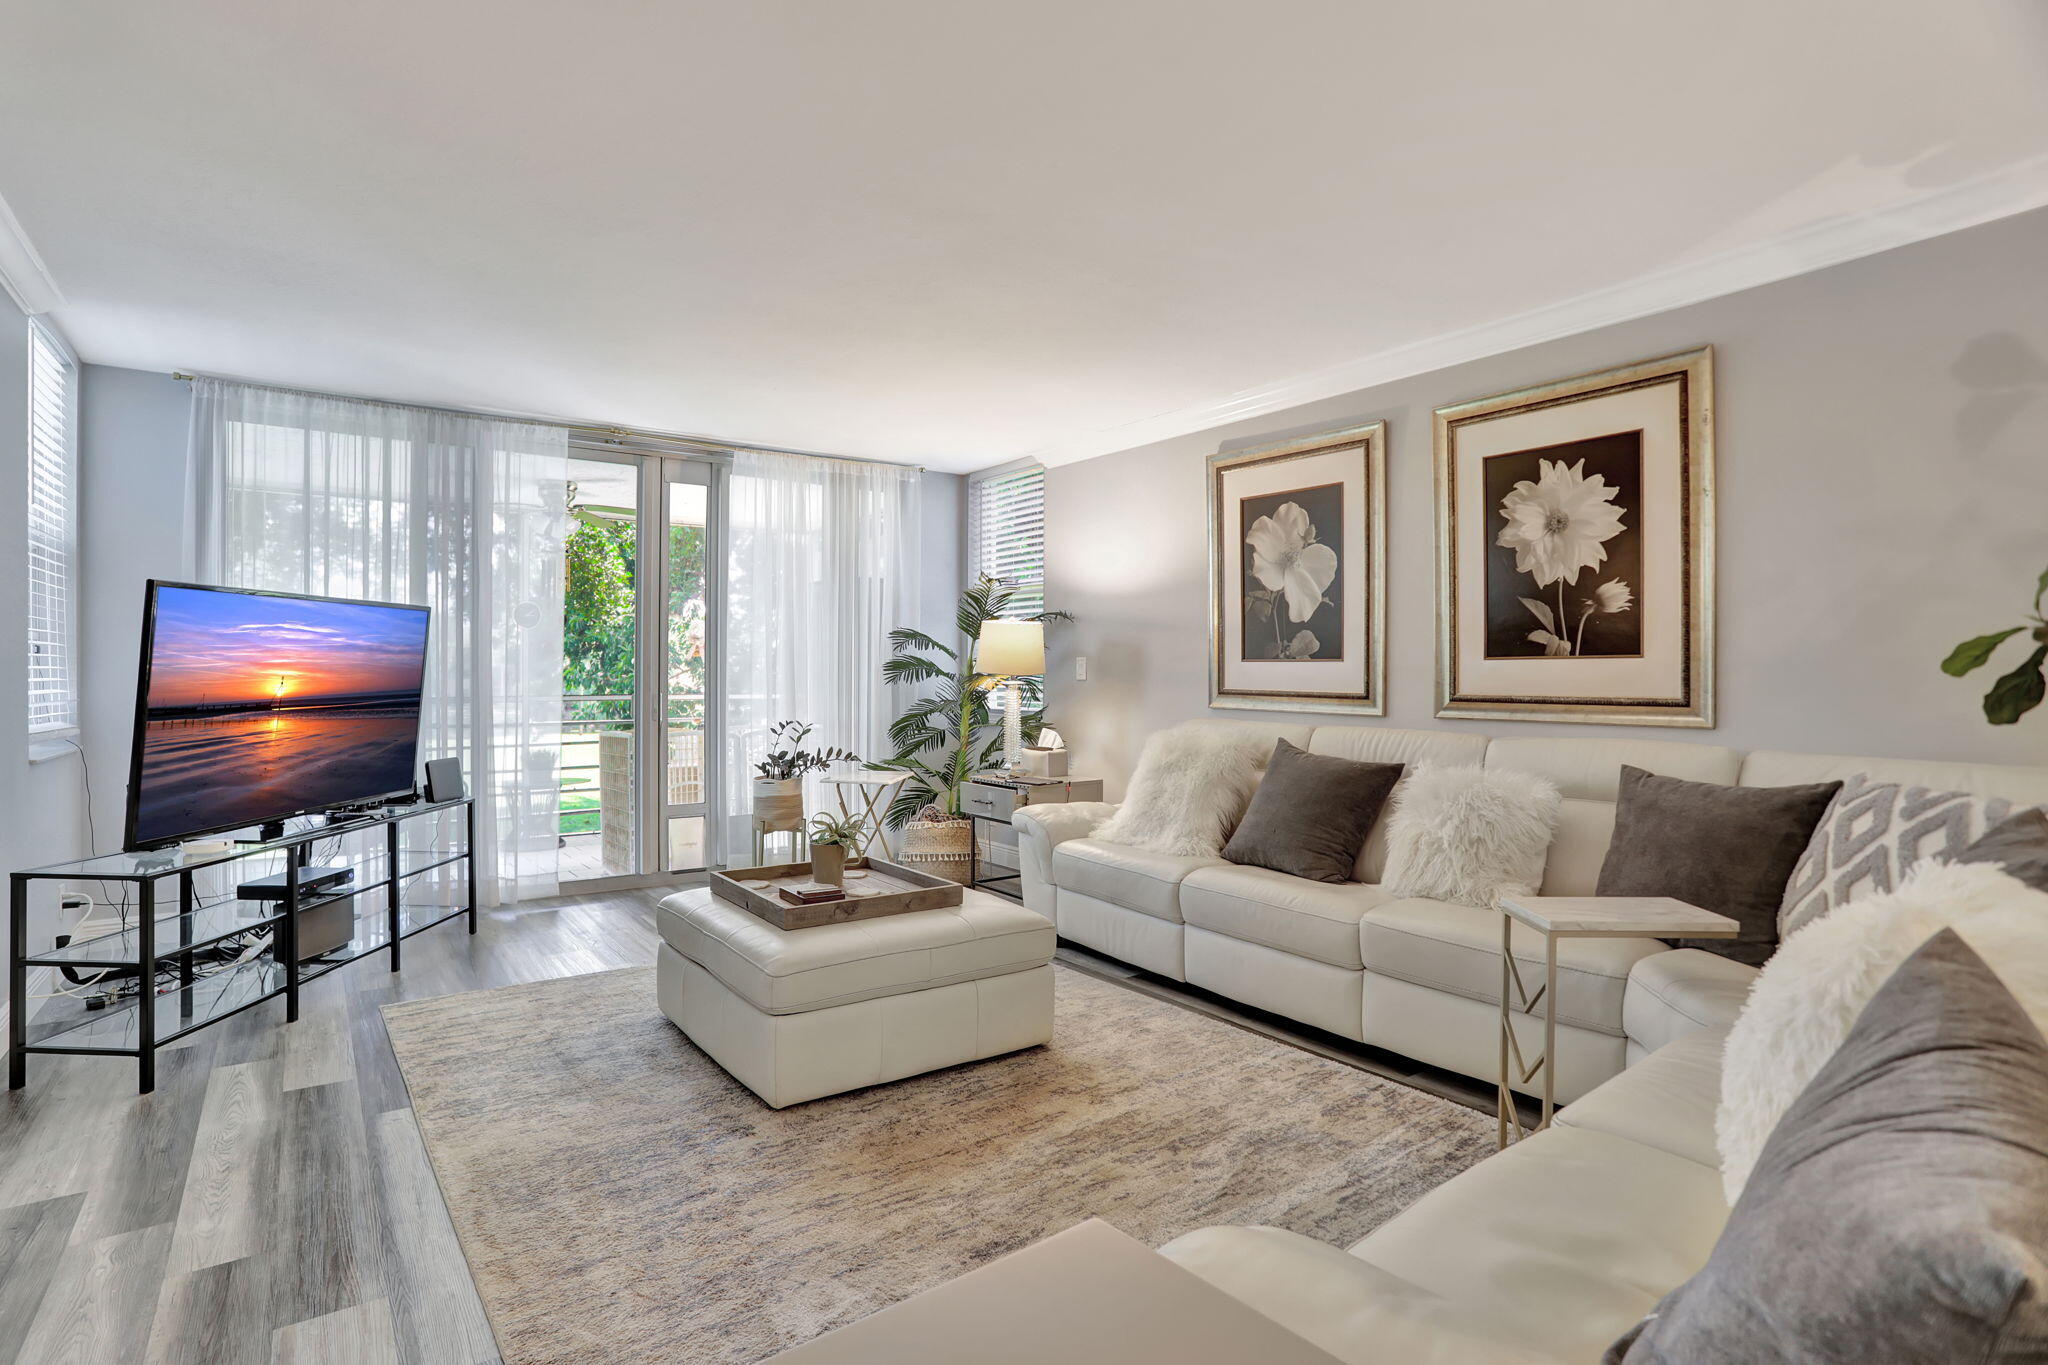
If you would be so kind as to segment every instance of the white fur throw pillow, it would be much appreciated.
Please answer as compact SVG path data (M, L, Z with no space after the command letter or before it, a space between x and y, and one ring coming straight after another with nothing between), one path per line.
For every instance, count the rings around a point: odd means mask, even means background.
M1151 735L1144 747L1121 808L1094 832L1095 839L1174 856L1216 858L1244 814L1277 741L1271 734L1248 725L1186 723Z
M1734 1204L1774 1126L1846 1037L1864 1006L1896 968L1943 926L1952 926L2000 977L2039 1027L2048 1033L2048 894L2034 890L1993 864L1953 864L1930 858L1917 864L1897 890L1856 900L1814 921L1788 938L1762 969L1725 1043L1716 1136L1726 1197Z
M1394 793L1386 827L1388 854L1382 885L1396 897L1427 897L1484 908L1494 906L1502 895L1531 894L1540 884L1561 801L1557 788L1546 779L1526 772L1424 762L1411 769Z

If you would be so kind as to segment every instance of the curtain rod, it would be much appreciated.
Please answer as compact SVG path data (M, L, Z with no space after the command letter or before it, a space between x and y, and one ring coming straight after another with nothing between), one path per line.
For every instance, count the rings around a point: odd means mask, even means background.
M706 448L707 452L745 451L791 455L807 458L905 468L926 472L924 465L716 439L682 433L537 417L527 414L419 403L404 403L388 399L260 383L223 376L216 376L173 370L169 377L186 383L204 377L275 391L447 413L460 416L481 417L555 427L571 432L595 434L615 443L637 440L672 442Z

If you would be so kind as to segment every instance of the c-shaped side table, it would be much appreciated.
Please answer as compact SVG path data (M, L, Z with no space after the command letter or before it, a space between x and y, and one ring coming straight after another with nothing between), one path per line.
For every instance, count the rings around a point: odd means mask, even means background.
M1563 938L1735 938L1740 931L1737 921L1668 897L1585 897L1529 896L1502 898L1499 1068L1497 1096L1498 1146L1503 1149L1513 1141L1549 1127L1554 1113L1557 962L1557 942ZM1512 928L1517 921L1543 935L1545 942L1545 980L1534 996L1529 995L1512 949ZM1539 1002L1543 1008L1544 1045L1534 1062L1525 1062L1513 1025L1513 1013L1533 1014ZM1541 1121L1525 1130L1515 1103L1514 1086L1527 1084L1541 1071Z

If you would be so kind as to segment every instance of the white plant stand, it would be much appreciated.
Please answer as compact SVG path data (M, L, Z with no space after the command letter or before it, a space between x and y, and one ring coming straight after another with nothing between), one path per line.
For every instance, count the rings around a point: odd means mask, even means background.
M829 775L819 780L832 788L841 814L847 818L859 814L865 823L865 831L858 845L850 851L850 857L867 857L873 844L879 841L885 857L894 858L886 836L885 817L897 790L908 778L908 773L870 770L855 770Z

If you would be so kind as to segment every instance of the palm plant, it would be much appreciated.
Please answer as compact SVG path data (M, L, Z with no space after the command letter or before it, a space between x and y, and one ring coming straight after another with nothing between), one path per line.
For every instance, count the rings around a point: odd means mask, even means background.
M908 773L885 817L892 828L900 828L927 805L958 816L960 788L972 774L989 768L1002 746L1001 722L993 717L987 699L989 687L1005 679L975 672L973 650L984 623L1003 618L1018 586L984 574L958 600L955 623L961 640L955 647L909 627L890 632L892 654L882 667L886 683L932 687L891 724L889 737L898 750L892 758L869 766ZM1026 742L1035 741L1044 724L1041 679L1021 678L1025 709L1021 718ZM1046 623L1071 620L1071 613L1047 610L1023 619Z

